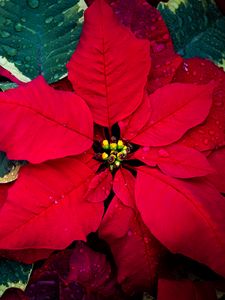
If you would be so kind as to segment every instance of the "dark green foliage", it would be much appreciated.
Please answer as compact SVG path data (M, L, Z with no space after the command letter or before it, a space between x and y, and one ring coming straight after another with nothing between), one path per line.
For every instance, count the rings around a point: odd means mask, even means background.
M79 9L78 0L57 0L59 1L51 0L44 1L36 0L0 0L0 57L1 55L0 64L4 67L9 69L11 73L20 79L24 76L23 81L28 81L41 74L45 77L48 82L54 82L66 74L66 70L65 65L74 51L80 35L82 25L80 19L83 13ZM10 62L14 64L17 69L7 64L4 60L5 58Z
M168 27L172 37L176 51L184 57L186 58L195 57L207 58L213 61L218 65L225 67L225 18L212 0L170 0L169 4L160 3L158 7Z
M20 263L13 261L5 260L1 259L0 262L0 297L4 292L5 290L11 287L17 287L22 289L23 290L26 286L30 276L32 269L32 265L28 265Z

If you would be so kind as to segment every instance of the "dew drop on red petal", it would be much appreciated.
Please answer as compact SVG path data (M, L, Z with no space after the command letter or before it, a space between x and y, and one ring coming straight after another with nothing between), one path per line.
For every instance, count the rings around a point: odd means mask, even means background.
M160 149L158 152L159 156L164 157L169 157L170 154L164 149Z

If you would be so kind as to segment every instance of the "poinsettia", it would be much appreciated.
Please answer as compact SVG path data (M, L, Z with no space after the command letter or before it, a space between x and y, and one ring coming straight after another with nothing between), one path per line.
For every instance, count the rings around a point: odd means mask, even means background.
M84 239L88 233L98 228L103 214L103 201L107 199L106 204L110 206L100 226L100 235L110 243L114 242L113 252L119 267L119 282L125 282L132 272L127 267L136 257L130 254L125 262L128 245L134 246L133 253L138 249L141 257L136 261L142 266L147 259L149 267L146 272L147 284L153 280L162 251L161 247L152 234L171 251L181 253L208 265L217 272L225 276L225 262L224 251L225 231L224 225L225 205L224 200L214 185L208 183L208 175L214 171L202 149L192 146L188 140L203 126L211 122L209 117L214 114L214 105L218 99L218 83L211 81L200 84L176 82L172 83L176 69L168 76L162 76L162 83L158 83L151 71L157 69L163 70L154 65L152 51L158 55L164 47L136 37L131 31L120 23L110 7L104 0L96 0L86 11L83 32L78 46L68 65L69 77L76 93L55 90L49 87L41 77L19 88L0 94L0 138L1 150L5 151L10 159L26 160L31 163L21 168L18 180L9 187L7 197L2 197L0 215L0 248L8 250L37 249L43 250L62 249L76 239ZM172 63L179 67L182 60L173 53ZM214 146L203 150L213 150L220 145L215 141ZM140 270L132 275L137 280ZM149 88L152 78L155 84L153 88ZM115 244L120 238L123 245ZM93 133L92 120L96 123ZM146 90L155 91L149 95Z

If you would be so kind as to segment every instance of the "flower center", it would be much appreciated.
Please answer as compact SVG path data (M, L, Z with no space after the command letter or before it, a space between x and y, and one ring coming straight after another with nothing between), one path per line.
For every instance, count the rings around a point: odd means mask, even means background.
M114 137L112 137L110 141L106 139L102 141L101 146L101 153L97 153L96 156L97 159L107 164L111 171L120 167L122 161L126 160L128 155L131 151L131 147L132 147L129 143L125 143L124 141L120 139L118 140Z

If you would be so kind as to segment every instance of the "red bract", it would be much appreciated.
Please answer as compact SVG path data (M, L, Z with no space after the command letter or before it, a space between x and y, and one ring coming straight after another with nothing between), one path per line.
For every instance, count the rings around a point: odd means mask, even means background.
M137 210L134 203L127 205L116 196L115 195L104 217L99 230L100 237L108 242L112 250L118 269L118 281L122 286L123 290L130 295L136 291L148 290L151 289L155 282L157 271L161 256L163 255L165 250L163 248L150 232L143 222L138 211ZM128 203L128 198L131 203L134 196L124 198ZM134 193L134 183L131 188ZM128 179L130 175L127 170L128 174Z
M24 293L32 300L34 296L39 299L53 299L68 300L72 299L83 300L120 300L125 299L118 285L112 272L111 267L105 255L95 252L83 244L78 242L74 250L67 250L51 256L45 263L42 268L36 270L32 276L29 284Z
M224 94L221 85L224 80L224 74L214 66L206 64L204 70L212 69L220 75L220 82L214 82L212 77L200 81L187 76L186 65L180 65L181 60L174 52L164 23L156 11L147 9L154 25L148 24L146 28L158 26L150 29L147 39L137 39L130 29L140 32L142 27L138 22L138 29L132 27L133 22L125 22L129 29L119 23L106 1L96 0L86 11L83 32L77 49L68 65L69 77L78 96L72 93L52 90L40 78L25 86L0 95L1 126L0 143L10 158L28 160L34 165L22 166L18 181L11 186L0 210L0 248L13 250L32 249L61 249L76 239L84 239L88 233L98 228L103 212L103 200L109 206L100 227L100 235L110 244L118 270L118 280L128 292L149 287L154 281L162 249L156 239L173 252L183 254L207 265L225 277L225 202L215 186L209 182L211 173L217 171L219 162L214 170L205 154L214 155L214 151L224 143L224 107L220 97ZM216 133L213 143L199 141L208 147L196 147L196 139L201 138L200 130L206 128ZM138 7L140 14L147 3L132 0L128 12L128 21ZM113 1L113 8L120 18L122 3L126 6L129 2ZM164 65L170 69L172 63L174 70L164 77ZM149 70L150 60L158 60L159 67L154 66ZM96 123L92 137L92 115ZM165 42L161 47L159 41L162 37ZM155 40L148 41L153 32ZM166 65L165 57L172 61ZM149 96L145 89L153 91ZM160 81L155 80L159 75Z

